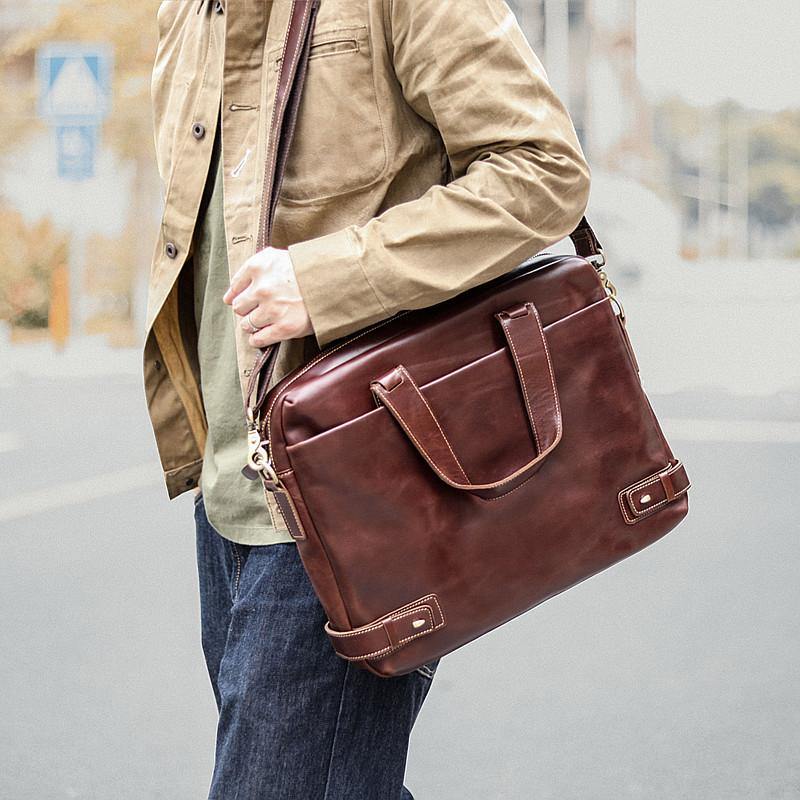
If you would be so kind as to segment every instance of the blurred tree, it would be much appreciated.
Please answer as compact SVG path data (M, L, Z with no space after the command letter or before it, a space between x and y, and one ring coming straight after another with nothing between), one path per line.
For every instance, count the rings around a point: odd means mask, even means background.
M751 231L765 232L775 255L795 256L800 246L800 111L787 111L778 113L756 112L731 101L721 103L712 109L696 108L677 98L660 103L657 110L655 131L657 145L664 155L673 192L680 201L685 223L690 229L698 223L696 188L698 177L709 156L716 161L719 171L719 196L722 203L726 198L726 182L743 179ZM718 137L715 148L710 154L704 147L705 124L711 114L715 115L719 123ZM742 158L745 175L732 175L730 154L743 140L745 145Z
M0 318L20 327L43 327L47 325L51 276L54 270L65 263L67 256L67 236L56 231L50 220L43 220L31 226L27 225L19 212L0 206L0 311Z
M800 111L788 111L762 120L754 126L751 135L749 152L751 189L749 199L751 215L763 225L770 228L781 228L795 223L800 224Z

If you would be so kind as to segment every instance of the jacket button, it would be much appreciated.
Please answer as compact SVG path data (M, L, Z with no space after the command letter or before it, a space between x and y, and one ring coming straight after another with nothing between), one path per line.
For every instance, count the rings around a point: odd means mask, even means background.
M177 246L173 242L169 242L166 244L165 251L166 255L171 259L177 258L178 251Z
M218 0L215 4L215 10L217 14L223 13L224 9L224 5L222 1L223 0Z
M205 136L206 130L205 126L198 122L195 122L192 127L192 133L194 137L198 140L202 139Z

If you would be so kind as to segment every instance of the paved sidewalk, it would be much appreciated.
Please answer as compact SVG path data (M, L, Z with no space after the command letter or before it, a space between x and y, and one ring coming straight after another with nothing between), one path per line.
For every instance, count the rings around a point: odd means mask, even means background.
M676 453L686 461L693 483L690 518L664 540L443 660L413 740L407 779L418 800L791 800L800 799L800 685L795 677L800 656L800 584L795 573L800 554L794 498L800 443L776 441L775 431L797 432L790 397L740 398L722 392L653 397ZM0 726L0 799L5 800L197 800L205 795L213 749L215 709L200 653L191 497L166 500L140 387L135 380L92 378L18 380L14 387L1 387L0 534L4 554L0 564L0 676L5 691ZM697 407L727 410L723 418L692 420Z

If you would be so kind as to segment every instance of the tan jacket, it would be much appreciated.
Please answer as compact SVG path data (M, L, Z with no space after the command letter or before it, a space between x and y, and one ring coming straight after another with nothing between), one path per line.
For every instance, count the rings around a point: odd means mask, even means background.
M588 199L589 171L569 117L504 0L321 0L296 132L275 217L272 246L288 248L316 336L282 343L276 381L318 347L399 311L434 304L504 272L571 232L581 217ZM291 0L165 0L158 10L159 41L152 81L158 166L165 188L165 208L150 274L144 368L147 400L170 498L198 484L206 427L199 382L191 307L191 242L211 155L217 109L222 106L225 222L231 275L254 252L263 190L266 140L281 50L291 7ZM237 324L237 354L243 386L256 353Z

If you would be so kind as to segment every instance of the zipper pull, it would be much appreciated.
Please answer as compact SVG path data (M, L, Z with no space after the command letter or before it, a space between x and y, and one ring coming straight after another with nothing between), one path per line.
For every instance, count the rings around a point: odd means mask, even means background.
M268 442L261 439L252 409L249 405L246 412L248 428L247 434L248 446L248 457L247 464L242 468L241 473L250 480L256 480L260 475L267 490L272 492L283 490L282 485L273 467L268 450Z

